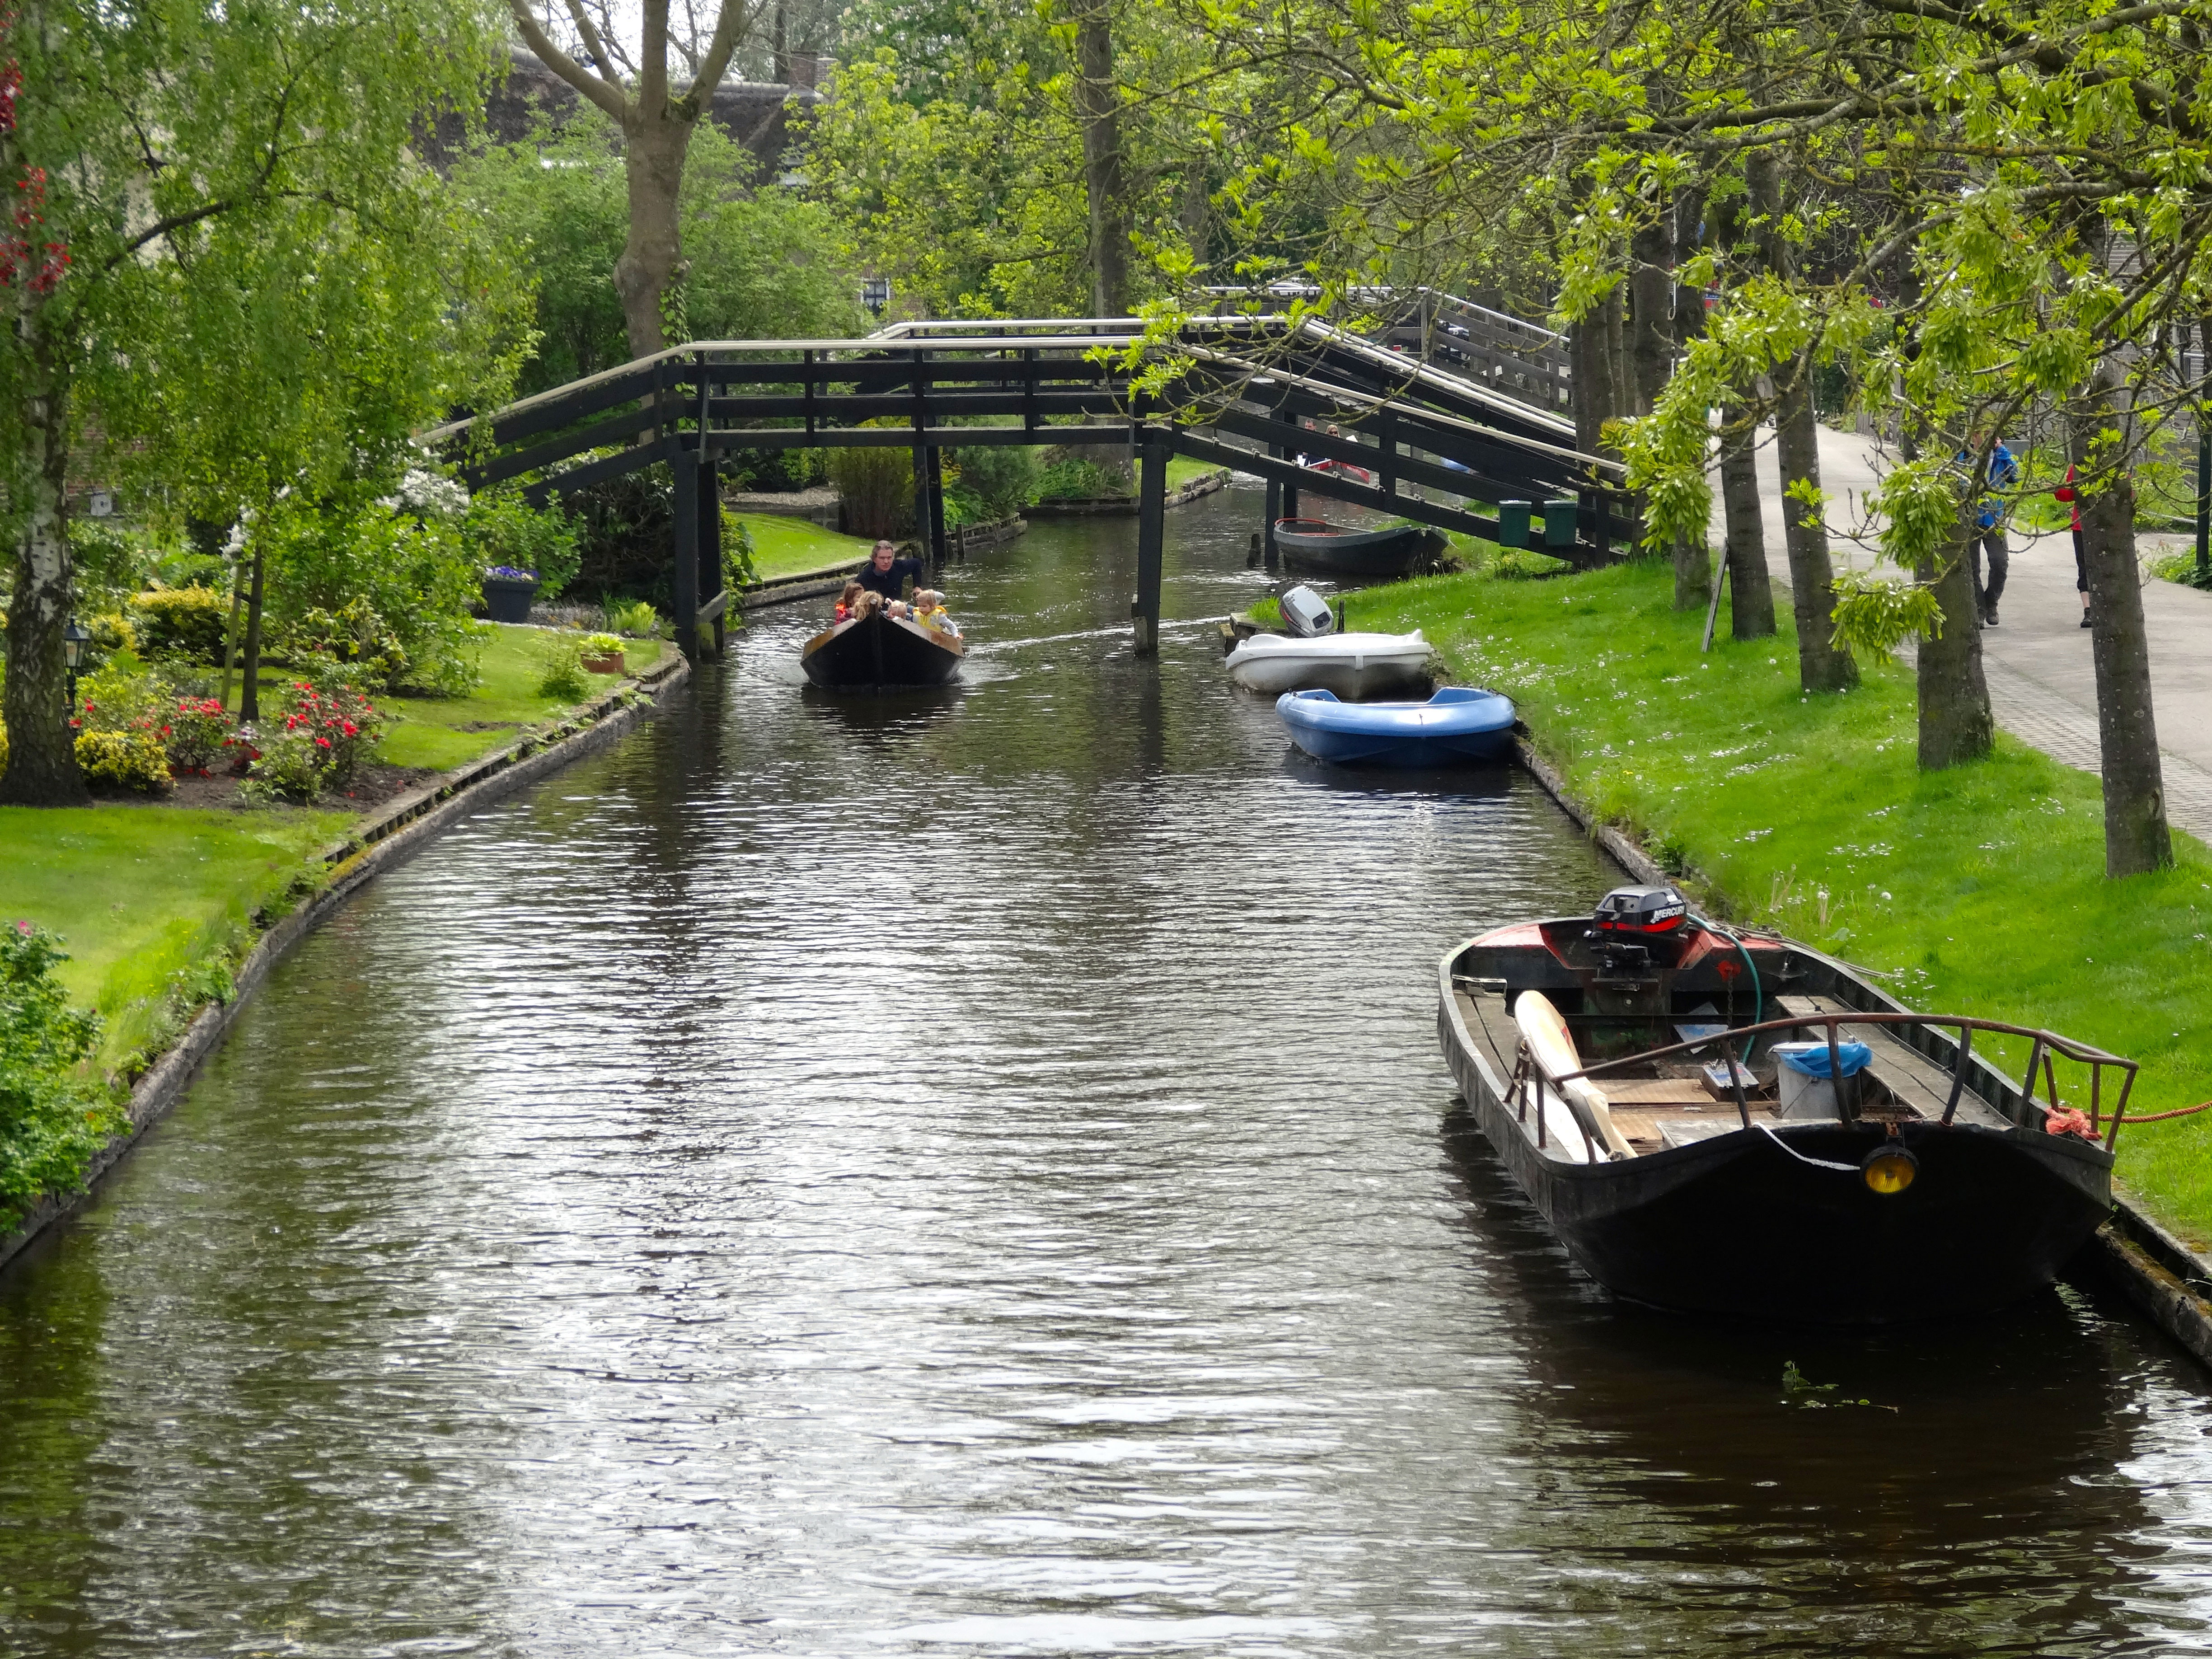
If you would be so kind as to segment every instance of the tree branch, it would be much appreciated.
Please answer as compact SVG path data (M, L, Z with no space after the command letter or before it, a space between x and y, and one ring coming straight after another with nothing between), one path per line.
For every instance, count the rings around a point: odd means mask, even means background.
M744 0L721 0L715 33L701 62L687 96L697 101L702 109L711 100L736 49L750 33L766 0L761 0L748 9Z
M526 44L541 62L585 97L592 102L619 124L626 121L629 106L619 88L591 74L554 43L539 22L526 0L509 0L510 10Z

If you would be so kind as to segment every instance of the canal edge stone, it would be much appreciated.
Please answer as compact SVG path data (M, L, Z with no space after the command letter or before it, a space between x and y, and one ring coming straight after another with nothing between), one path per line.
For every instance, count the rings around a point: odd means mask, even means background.
M2112 1217L2101 1225L2082 1254L2108 1281L2202 1364L2212 1369L2212 1262L2125 1197L2116 1194ZM1596 823L1589 807L1571 793L1562 775L1525 738L1516 733L1514 745L1522 765L1577 825L1636 881L1651 885L1674 881L1638 843L1613 826Z
M83 1209L106 1177L150 1127L172 1111L202 1061L215 1050L243 1006L279 959L371 878L410 856L438 833L475 810L610 745L632 731L692 675L690 663L672 647L633 680L585 705L554 730L554 742L530 737L448 773L386 804L369 822L321 854L332 877L293 910L265 928L234 977L234 995L226 1002L207 1004L133 1085L126 1110L128 1127L93 1158L80 1192L42 1197L13 1232L0 1237L0 1273L57 1224Z

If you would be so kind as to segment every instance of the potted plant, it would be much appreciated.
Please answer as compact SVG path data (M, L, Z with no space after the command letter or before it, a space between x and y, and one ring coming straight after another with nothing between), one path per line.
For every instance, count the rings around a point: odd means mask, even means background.
M486 610L493 621L511 623L526 623L538 583L536 573L510 566L501 565L486 568L482 575L482 590Z
M622 641L617 635L605 633L595 633L587 636L582 646L581 665L592 673L622 676L627 673Z

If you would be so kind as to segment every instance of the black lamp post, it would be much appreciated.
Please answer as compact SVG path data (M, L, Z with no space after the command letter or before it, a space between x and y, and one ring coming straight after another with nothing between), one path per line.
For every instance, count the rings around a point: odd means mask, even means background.
M890 279L878 276L869 276L863 279L861 289L861 302L880 321L890 301L892 288Z
M77 675L83 659L84 648L92 637L88 630L72 616L65 625L63 636L65 664L68 673L68 692L71 717L76 717Z

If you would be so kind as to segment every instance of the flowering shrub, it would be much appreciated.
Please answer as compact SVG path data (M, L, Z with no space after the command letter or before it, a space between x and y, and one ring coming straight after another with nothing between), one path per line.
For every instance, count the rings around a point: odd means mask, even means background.
M320 687L302 680L292 685L289 706L281 714L281 725L272 725L255 739L258 752L243 790L251 799L308 801L326 788L341 787L353 779L369 750L383 738L383 718L358 687L337 680Z
M484 568L483 574L487 579L536 582L538 579L535 571L501 564Z
M167 750L169 764L173 771L207 776L211 763L233 744L233 718L219 700L210 697L184 697L178 700L174 712L170 715Z
M76 757L87 781L151 793L167 788L173 782L166 750L171 733L171 711L166 692L151 677L118 663L81 682L79 707L70 723L78 734L75 741Z
M0 1225L13 1224L38 1195L77 1188L94 1154L123 1124L122 1115L110 1092L84 1069L101 1029L97 1014L70 1006L53 969L66 958L53 934L21 921L0 926Z
M478 495L470 504L460 532L492 575L514 574L537 580L541 599L552 599L574 578L579 564L579 528L556 501L541 508L532 507L511 487L495 495Z

